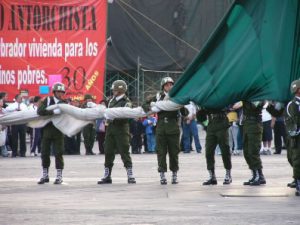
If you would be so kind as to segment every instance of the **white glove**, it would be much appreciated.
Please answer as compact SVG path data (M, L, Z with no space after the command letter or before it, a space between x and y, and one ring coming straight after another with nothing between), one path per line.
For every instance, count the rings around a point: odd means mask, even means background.
M151 102L150 104L150 108L151 107L155 106L156 102Z
M87 107L89 108L93 108L97 106L98 105L93 102L87 102Z
M53 110L53 113L56 114L61 114L61 110L58 108L57 108Z
M154 106L152 106L151 109L151 111L156 113L161 111L158 107Z
M105 112L104 114L104 118L107 120L112 120Z
M288 131L288 132L291 137L295 137L299 135L300 131Z

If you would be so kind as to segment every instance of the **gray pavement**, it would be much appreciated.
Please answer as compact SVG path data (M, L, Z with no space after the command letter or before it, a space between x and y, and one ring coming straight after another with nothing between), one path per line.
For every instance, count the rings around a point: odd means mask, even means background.
M179 185L169 184L163 187L159 183L156 155L150 154L132 155L137 184L133 185L127 184L126 175L120 156L117 156L112 174L113 185L98 185L97 181L103 176L104 155L87 156L83 155L75 156L65 156L64 185L54 185L53 182L55 177L54 158L50 169L51 180L49 184L41 185L36 184L41 174L40 157L12 158L0 158L0 225L63 224L144 224L220 224L224 225L263 224L300 224L300 197L294 197L294 189L287 188L286 184L291 181L292 171L286 160L286 151L282 155L262 156L267 185L259 187L246 187L241 184L251 176L243 156L233 156L233 183L227 187L222 184L224 172L221 156L216 156L216 171L219 185L207 187L200 184L207 178L205 155L193 152L189 154L180 154ZM96 153L96 145L93 149ZM170 172L168 176L170 181Z

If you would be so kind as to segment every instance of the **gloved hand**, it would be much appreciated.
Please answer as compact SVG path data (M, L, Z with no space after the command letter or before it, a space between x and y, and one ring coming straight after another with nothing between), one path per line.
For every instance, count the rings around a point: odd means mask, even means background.
M53 110L53 113L56 114L61 114L61 110L58 108L57 108Z
M288 131L289 135L292 137L298 136L300 133L299 129L298 131L292 130L294 131Z
M104 113L104 118L107 120L113 120L106 114L108 113Z
M158 108L159 107L154 106L151 106L151 111L155 113L162 111Z
M87 107L89 108L93 108L97 106L97 104L93 102L87 102Z

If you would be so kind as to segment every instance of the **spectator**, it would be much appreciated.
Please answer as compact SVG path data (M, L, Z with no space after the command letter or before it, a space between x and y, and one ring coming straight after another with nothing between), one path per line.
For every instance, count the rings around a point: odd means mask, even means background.
M147 148L149 153L155 153L156 142L155 139L155 129L157 121L157 120L153 115L149 115L145 120L144 118L143 124L145 127L145 131L147 138Z
M41 153L41 132L42 128L33 128L32 131L32 141L30 146L30 150L31 156L37 156L36 148L38 151L38 153ZM41 102L41 98L40 96L36 96L33 98L33 102L30 108L37 111L37 109L38 107Z
M14 157L18 156L18 144L20 147L20 155L21 157L25 157L26 155L26 126L25 124L21 124L19 125L12 125L11 127L12 141L12 157ZM15 97L15 102L6 107L6 112L23 111L28 110L27 105L22 102L23 100L22 96L19 94L18 93Z
M96 130L95 132L94 124L87 124L83 129L82 134L83 132L85 151L86 149L86 155L95 155L94 151L93 153L93 148L95 140ZM85 94L83 108L91 108L96 106L97 105L93 102L93 98L92 95L88 94Z
M7 133L7 127L5 126L1 126L0 124L0 147L1 155L4 157L8 157L9 155L9 153L8 152L5 143L6 145ZM0 115L4 114L3 107L4 102L3 99L2 100L0 96Z
M197 110L195 105L193 104L195 103L190 102L190 104L185 106L186 110L187 108L189 112L188 116L185 117L183 121L183 141L184 151L185 153L189 153L192 149L191 142L191 136L193 137L196 148L197 153L201 153L202 148L200 142L199 138L197 125L196 118L196 112Z
M142 144L142 139L144 131L144 129L141 120L137 119L132 119L130 123L130 128L129 130L131 138L131 142L130 142L132 150L132 154L141 154Z
M230 106L229 108L229 112L227 114L228 119L230 124L229 131L229 141L230 149L233 153L233 155L239 155L238 146L238 133L239 129L238 124L238 114L234 108L232 107L234 106Z
M104 145L106 130L106 123L104 119L97 119L96 122L96 137L98 142L99 154L104 154ZM101 104L107 107L107 102L105 100L101 100L99 104Z
M262 108L262 113L263 131L262 138L263 144L263 148L260 153L260 154L265 155L270 155L272 154L271 150L272 134L272 117L270 113L266 110L267 104L265 104L263 110Z

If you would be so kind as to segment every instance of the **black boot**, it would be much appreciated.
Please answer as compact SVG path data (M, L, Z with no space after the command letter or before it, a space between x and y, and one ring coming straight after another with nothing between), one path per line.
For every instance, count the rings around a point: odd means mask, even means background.
M288 187L292 188L296 188L296 180L295 178L292 182L287 184Z
M128 184L135 184L136 182L135 177L134 179L132 168L130 167L126 169L127 173L128 180Z
M43 178L39 178L41 179L36 183L40 184L49 183L49 177L44 177L46 178L42 177Z
M87 149L86 151L86 155L95 155L95 153L91 150L93 149Z
M259 180L260 184L266 184L266 181L262 171L262 169L260 169L258 170L259 176Z
M258 170L254 170L254 179L253 179L251 183L250 181L250 186L259 186L261 184L260 181L259 171Z
M43 168L43 174L41 179L40 177L40 180L36 183L39 184L49 183L48 168Z
M167 180L165 176L165 172L160 172L160 184L162 185L166 185L167 184Z
M224 180L223 185L226 185L232 183L231 170L226 170L226 172Z
M209 179L207 181L203 182L203 185L217 185L217 182L215 174L214 169L212 170L208 170L209 174Z
M300 196L300 181L298 178L296 181L296 190L295 194L296 196Z
M177 177L177 172L172 172L172 184L178 184Z
M101 180L96 183L101 184L110 184L112 183L111 174L111 169L110 169L107 167L105 167L104 176Z
M252 178L251 178L247 181L242 184L244 185L250 185L251 181L252 183L255 177L255 170L251 170L252 174Z

